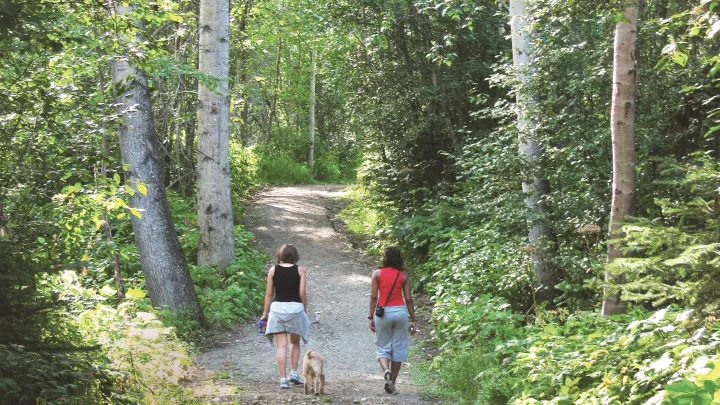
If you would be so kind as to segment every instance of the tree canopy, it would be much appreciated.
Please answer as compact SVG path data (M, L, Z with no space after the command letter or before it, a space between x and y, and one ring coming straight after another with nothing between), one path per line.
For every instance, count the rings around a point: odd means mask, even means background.
M179 370L190 361L190 347L210 328L228 327L256 315L262 304L264 258L243 226L244 203L257 185L343 183L351 190L341 215L366 250L375 254L388 244L400 245L418 291L430 298L434 336L427 344L443 350L424 365L444 372L430 384L433 392L469 404L720 403L720 321L720 163L720 2L716 0L643 1L535 0L237 0L227 8L227 69L204 69L205 33L220 20L206 22L199 0L79 1L0 1L0 332L0 403L151 403L161 396L192 403L196 400L170 371L161 379L152 370ZM160 299L158 287L171 281L186 289L181 302ZM624 138L624 175L618 168L618 129L624 125L633 132ZM608 296L618 298L617 315L602 317L599 309ZM619 194L629 197L622 215L613 214ZM616 73L632 75L633 94L613 90L630 84ZM155 280L154 270L171 261L173 270ZM143 240L165 240L167 249L145 247ZM632 38L635 48L618 46L618 38ZM208 238L222 227L224 244ZM218 164L210 175L202 165L211 161ZM216 144L226 148L210 155L206 149ZM155 218L167 228L146 227ZM212 247L224 254L206 259Z

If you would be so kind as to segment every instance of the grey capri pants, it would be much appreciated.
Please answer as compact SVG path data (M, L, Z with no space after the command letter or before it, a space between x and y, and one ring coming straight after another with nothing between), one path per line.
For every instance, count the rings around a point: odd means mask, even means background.
M383 317L374 316L375 329L376 327L375 340L377 358L386 358L393 362L406 362L408 357L408 330L409 324L407 307L403 306L393 306L385 307Z

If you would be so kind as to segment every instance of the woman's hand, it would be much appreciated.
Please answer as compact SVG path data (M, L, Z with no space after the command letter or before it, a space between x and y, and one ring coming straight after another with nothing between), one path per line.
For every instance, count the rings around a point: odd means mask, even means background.
M374 333L376 332L374 321L374 319L370 319L369 321L368 319L369 325L370 330Z
M410 321L408 330L412 336L413 335L414 335L416 331L416 329L415 322L411 322Z

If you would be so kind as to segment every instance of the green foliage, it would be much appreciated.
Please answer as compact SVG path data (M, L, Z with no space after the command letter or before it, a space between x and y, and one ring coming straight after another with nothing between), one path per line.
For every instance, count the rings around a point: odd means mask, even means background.
M236 226L236 244L237 260L221 272L210 266L191 266L191 273L199 299L210 325L222 327L230 327L249 318L262 310L264 292L264 273L263 268L266 261L266 256L254 250L251 244L253 235Z
M697 373L691 377L695 382L685 379L664 386L666 402L672 405L688 405L693 404L710 405L717 404L720 400L720 359L712 361L706 357L702 357L695 362Z
M699 327L689 318L690 311L676 312L664 309L647 318L640 314L624 319L611 320L601 318L595 314L572 314L560 323L559 318L535 327L534 337L526 348L517 355L513 372L524 378L519 384L515 404L580 402L579 403L602 403L615 402L629 404L643 404L651 398L658 400L664 395L656 388L684 375L692 375L707 364L708 357L716 354L719 334Z
M259 182L263 184L288 185L295 184L313 184L315 181L310 170L306 164L295 161L288 155L280 154L272 154L268 155L262 154L259 159L259 166L258 170Z
M623 227L624 237L617 241L628 257L614 261L608 268L612 271L626 271L630 280L623 293L625 299L657 306L675 303L692 307L709 314L714 313L720 305L720 225L717 203L717 191L720 186L720 165L708 154L698 152L681 163L671 159L659 160L657 166L661 176L655 183L654 191L661 216L653 219L636 218Z
M436 344L440 345L439 353L426 368L422 370L423 378L429 378L437 388L436 394L452 398L459 403L470 404L505 404L513 395L513 387L517 376L511 374L505 361L512 352L495 351L495 347L509 341L522 341L525 331L521 326L523 317L512 312L510 305L501 298L485 295L471 301L459 299L455 302L444 302L439 297L433 313Z
M391 219L394 211L390 204L385 204L373 198L372 193L365 187L361 185L349 187L346 191L345 199L347 203L346 207L339 213L339 217L343 219L347 225L349 231L359 239L369 241L369 246L365 247L373 253L381 252L381 243L383 236L387 236L388 230L392 224Z
M95 353L82 353L42 352L28 351L21 346L0 344L0 355L4 359L0 366L0 403L10 405L45 403L62 404L85 403L93 403L100 400L107 395L112 380L109 370L94 365Z
M231 143L230 152L230 163L231 197L234 202L233 207L233 218L236 223L240 223L244 215L244 206L242 202L246 201L258 183L258 159L253 150L236 143Z

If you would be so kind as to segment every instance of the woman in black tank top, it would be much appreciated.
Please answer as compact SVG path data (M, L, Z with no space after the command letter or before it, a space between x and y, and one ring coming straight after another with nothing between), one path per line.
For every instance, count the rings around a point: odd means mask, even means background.
M307 315L306 274L305 269L296 265L300 255L293 245L288 244L281 247L275 255L278 262L268 273L264 310L262 318L267 320L267 327L265 335L275 342L276 348L276 360L280 374L280 387L284 389L290 388L288 382L299 385L304 383L298 371L300 352L300 339L306 342L309 337L310 321ZM287 377L287 357L288 333L289 335L291 371L289 381Z
M300 296L300 288L301 278L297 264L288 267L278 264L274 266L273 280L275 295L274 302L296 302L301 303L303 302Z

